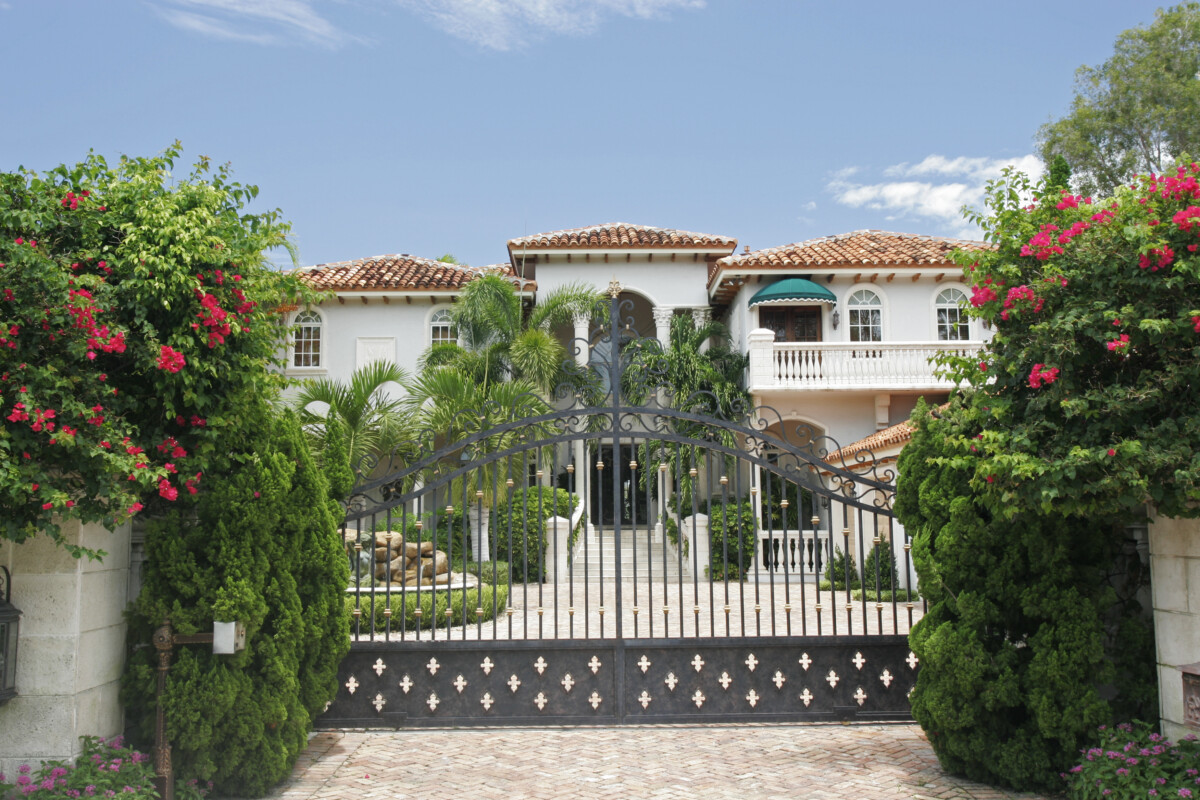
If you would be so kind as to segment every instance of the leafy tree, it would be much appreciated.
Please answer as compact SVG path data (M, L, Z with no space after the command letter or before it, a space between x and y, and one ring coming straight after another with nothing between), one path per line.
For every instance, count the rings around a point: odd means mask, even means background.
M114 168L96 154L73 166L60 166L42 175L22 169L0 175L0 423L0 504L4 519L0 537L21 541L43 530L61 543L57 521L72 518L115 526L147 506L160 510L200 489L212 461L239 428L244 409L277 389L282 379L268 369L280 352L276 305L310 296L298 282L269 268L262 254L268 248L286 246L288 227L275 212L245 214L258 189L231 182L228 168L212 169L203 158L187 176L173 179L170 172L181 151L177 143L156 158L122 158Z
M913 535L913 558L930 611L914 628L909 640L922 665L912 699L913 711L946 769L976 778L1026 788L1050 788L1097 724L1155 713L1152 629L1145 624L1136 594L1148 578L1125 534L1125 524L1144 518L1147 501L1166 517L1200 514L1200 407L1193 392L1200 376L1200 165L1185 164L1163 175L1143 177L1098 203L1011 172L988 188L990 216L975 215L995 249L959 254L972 289L971 312L993 324L997 333L980 358L947 358L950 374L965 387L937 417L922 406L913 414L917 432L900 457L896 513Z
M130 640L143 643L166 616L181 635L211 629L213 619L247 622L247 648L233 655L215 655L206 647L177 647L163 700L175 767L179 775L213 781L219 793L255 797L286 776L306 743L312 720L335 694L337 666L349 648L349 616L343 598L349 570L338 528L341 507L329 497L329 484L315 465L294 414L277 417L261 404L245 410L251 422L244 438L217 457L204 493L185 498L146 526L147 560L144 585L131 617ZM156 657L152 648L134 650L127 666L123 691L129 724L143 743L154 741Z
M408 383L408 372L390 362L374 361L354 371L348 383L326 378L305 381L292 403L299 411L301 420L310 434L315 449L324 450L324 441L331 437L341 439L350 466L357 472L369 465L368 459L388 452L411 438L411 416L400 401L387 395L387 385Z
M1099 67L1081 66L1076 73L1076 92L1069 115L1041 127L1037 138L1041 157L1047 164L1059 153L1067 158L1083 194L1109 193L1138 173L1162 173L1182 154L1200 151L1200 79L1200 4L1192 2L1157 11L1152 25L1127 30L1118 37L1112 57Z

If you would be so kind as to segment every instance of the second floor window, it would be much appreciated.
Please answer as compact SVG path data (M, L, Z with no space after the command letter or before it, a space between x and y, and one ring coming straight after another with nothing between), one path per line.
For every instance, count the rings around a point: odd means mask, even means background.
M321 366L321 331L322 321L320 316L317 312L309 310L299 313L295 319L295 327L292 366L299 368L312 368Z
M948 288L939 293L935 303L937 335L939 341L964 341L969 339L969 329L968 320L963 309L967 297L964 292L955 288Z
M449 309L440 309L433 313L431 321L431 344L457 344L457 339L456 331L452 324L450 313Z
M854 292L849 298L847 304L849 320L849 328L850 342L877 342L882 341L882 304L879 297L872 291L864 289Z

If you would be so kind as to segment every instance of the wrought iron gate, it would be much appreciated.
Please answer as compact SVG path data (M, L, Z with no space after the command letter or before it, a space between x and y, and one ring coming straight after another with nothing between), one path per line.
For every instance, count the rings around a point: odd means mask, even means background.
M917 598L907 536L892 518L894 476L865 452L850 458L815 430L785 436L780 416L763 406L718 418L711 395L673 398L660 375L620 352L653 351L658 342L639 339L614 285L605 325L592 332L593 354L578 361L570 381L534 414L516 418L512 408L482 407L456 420L453 432L430 432L426 444L397 451L401 466L370 464L348 507L344 534L353 574L347 597L353 608L351 651L340 667L340 691L317 725L368 727L827 719L910 719L908 699L919 664L907 646L907 633L924 608ZM576 341L576 355L588 355L590 342ZM614 354L598 370L594 352Z

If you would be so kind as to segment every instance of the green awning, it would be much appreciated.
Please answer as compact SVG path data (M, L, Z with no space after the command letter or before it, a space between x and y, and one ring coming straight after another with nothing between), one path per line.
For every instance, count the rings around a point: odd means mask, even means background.
M800 278L787 278L765 287L756 293L750 300L748 306L753 307L757 305L802 302L819 302L836 305L837 299L832 292L808 279Z

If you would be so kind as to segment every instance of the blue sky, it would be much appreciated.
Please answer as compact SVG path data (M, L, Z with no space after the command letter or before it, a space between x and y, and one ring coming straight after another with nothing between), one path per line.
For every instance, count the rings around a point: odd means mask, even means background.
M983 182L1005 162L1036 168L1032 141L1039 125L1068 111L1076 67L1105 61L1119 32L1151 21L1156 4L1137 0L958 2L844 2L795 0L18 0L0 0L0 83L6 114L0 129L0 169L46 169L87 153L149 155L180 139L188 159L201 155L232 164L237 180L260 185L260 207L279 207L292 222L302 265L402 252L434 258L448 251L472 266L504 261L506 240L527 233L619 221L730 235L756 249L864 228L953 236L973 235L956 211L964 203L978 203Z

